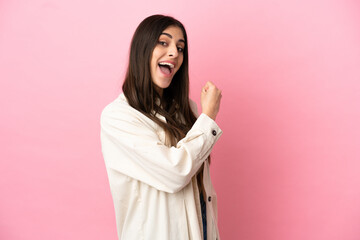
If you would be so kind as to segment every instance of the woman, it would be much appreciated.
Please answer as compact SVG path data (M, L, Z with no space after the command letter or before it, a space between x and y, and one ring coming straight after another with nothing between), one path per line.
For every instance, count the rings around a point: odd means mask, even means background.
M196 239L218 239L216 195L210 180L209 169L209 155L213 146L223 132L214 121L219 110L221 91L208 81L202 90L201 96L202 114L196 119L196 104L189 100L188 53L186 30L179 21L171 17L159 15L153 15L142 21L135 32L131 44L129 64L123 87L123 91L117 99L104 108L101 117L101 143L115 208L118 235L119 239L147 239L151 240Z

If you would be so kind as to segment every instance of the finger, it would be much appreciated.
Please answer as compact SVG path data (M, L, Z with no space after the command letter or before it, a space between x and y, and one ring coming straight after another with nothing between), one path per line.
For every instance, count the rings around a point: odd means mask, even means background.
M207 83L207 87L210 88L214 88L215 86L212 82L208 81Z
M202 88L206 91L209 90L210 86L207 84L204 84L206 85Z
M215 86L213 82L209 81L207 81L205 85L205 86L210 87Z

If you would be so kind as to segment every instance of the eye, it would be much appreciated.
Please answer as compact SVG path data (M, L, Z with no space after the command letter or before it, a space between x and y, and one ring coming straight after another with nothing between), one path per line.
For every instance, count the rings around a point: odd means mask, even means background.
M180 47L177 48L179 52L183 52L184 50L184 48Z
M167 46L167 43L164 41L159 41L158 43L163 46Z

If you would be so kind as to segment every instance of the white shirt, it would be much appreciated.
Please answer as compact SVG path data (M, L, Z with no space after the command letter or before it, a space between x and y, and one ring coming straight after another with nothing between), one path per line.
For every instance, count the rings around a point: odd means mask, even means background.
M203 239L202 223L199 191L195 175L204 162L203 179L204 183L207 219L207 240L219 239L217 224L217 201L216 194L211 183L209 172L209 163L205 161L222 132L216 123L205 114L201 114L193 126L184 138L179 141L175 147L169 147L165 145L165 132L160 126L144 115L130 106L122 92L118 98L105 107L101 115L101 138L102 148L115 209L118 237L123 240L185 240L190 239L199 240ZM166 121L163 116L157 115L161 120Z

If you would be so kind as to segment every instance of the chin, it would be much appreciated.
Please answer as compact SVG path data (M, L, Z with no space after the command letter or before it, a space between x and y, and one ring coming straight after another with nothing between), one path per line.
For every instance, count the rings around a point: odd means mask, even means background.
M165 89L169 87L171 85L169 84L161 86L162 89Z
M156 85L156 86L161 89L165 89L169 87L171 83L171 80L167 81L162 81L159 83L160 82L154 84Z

